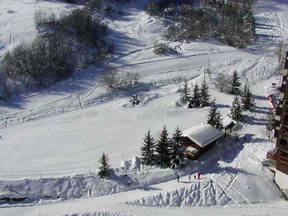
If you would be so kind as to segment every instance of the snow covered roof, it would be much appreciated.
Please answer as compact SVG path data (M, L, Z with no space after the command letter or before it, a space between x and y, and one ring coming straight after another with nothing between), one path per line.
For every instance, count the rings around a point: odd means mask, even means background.
M184 131L183 134L184 137L188 137L190 139L195 143L202 148L221 137L224 134L212 126L208 124L202 124L204 125L195 126L191 128Z

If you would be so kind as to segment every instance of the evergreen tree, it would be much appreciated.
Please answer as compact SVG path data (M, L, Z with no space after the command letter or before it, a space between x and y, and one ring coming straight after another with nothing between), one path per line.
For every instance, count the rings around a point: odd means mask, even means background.
M214 99L210 107L210 110L208 114L207 124L209 124L213 126L217 125L216 124L217 108L215 103L215 99Z
M183 89L182 87L181 92L180 99L181 103L184 103L182 104L189 102L190 100L190 89L188 85L188 83L186 80L183 85Z
M215 128L220 129L224 128L223 127L221 115L220 111L218 111L216 116L215 121L216 121Z
M193 90L193 94L192 96L189 104L189 108L192 108L194 104L195 107L199 107L201 103L200 95L200 91L198 86L197 83L196 83Z
M201 86L200 95L200 99L201 107L208 106L209 104L210 95L209 94L209 89L207 84L205 80L205 78Z
M247 85L245 85L244 92L241 98L242 105L242 109L246 111L246 110L251 111L253 111L255 107L254 98Z
M221 129L222 128L221 115L219 111L217 111L217 107L215 103L215 98L211 105L210 110L208 114L207 124L209 124L213 126L218 129Z
M180 127L177 127L170 141L170 147L169 151L170 163L171 168L175 169L180 168L184 166L185 157L184 150L182 143L181 136L182 138L182 133L179 128Z
M232 106L230 110L231 112L230 114L232 119L238 121L240 120L242 116L241 114L242 110L240 102L237 96L234 99L233 104L232 102Z
M107 155L104 153L103 153L99 161L98 161L100 164L98 175L100 178L104 178L109 176L110 174L109 170L110 168L108 155Z
M168 136L168 132L166 126L164 125L162 130L160 133L160 137L156 145L156 164L160 166L168 166L170 165L169 150L169 143L170 141Z
M154 155L155 149L155 142L154 138L151 134L150 130L147 130L149 131L145 134L143 146L141 148L141 152L142 164L146 165L151 166L155 165L155 153Z
M241 92L240 87L241 85L240 78L237 71L235 70L232 76L231 81L231 94L236 95L240 95Z

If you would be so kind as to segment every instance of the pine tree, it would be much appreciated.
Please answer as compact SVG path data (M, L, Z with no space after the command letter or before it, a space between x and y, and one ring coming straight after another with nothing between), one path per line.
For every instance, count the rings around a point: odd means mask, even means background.
M207 124L209 124L213 126L218 129L221 129L222 128L221 115L219 111L217 111L217 107L215 103L215 98L211 105L210 110L208 114Z
M215 128L220 129L224 128L223 127L221 115L220 111L218 111L216 116L215 121L216 121Z
M188 83L186 80L183 85L183 87L181 90L180 100L182 104L183 103L184 104L190 101L190 89L188 85Z
M100 178L104 178L109 176L110 174L109 170L110 168L108 155L107 155L104 153L103 153L99 161L98 161L100 164L98 175Z
M150 130L147 130L149 131L145 134L143 146L141 148L141 152L142 164L146 165L151 166L155 165L155 142L154 138L151 134Z
M241 119L242 115L241 116L242 110L241 105L239 100L237 96L234 99L233 104L232 102L232 106L230 110L231 112L230 114L232 119L238 121Z
M180 127L177 127L170 141L169 155L170 159L170 164L171 168L175 169L180 168L184 166L185 157L184 150L182 143L181 136L182 138L182 133L179 128Z
M213 126L217 125L216 124L217 108L215 103L215 99L214 99L210 107L210 110L208 114L207 124L209 124Z
M198 86L197 83L196 83L193 90L193 94L190 101L189 107L192 108L193 104L195 107L199 107L201 103L200 96L200 91Z
M209 89L207 84L205 80L205 78L201 86L200 95L200 99L201 107L208 106L209 104L210 95L209 94Z
M240 95L241 92L240 87L241 85L240 78L237 71L235 70L232 76L231 81L231 94L236 95Z
M170 165L169 150L169 143L170 141L168 136L168 132L166 126L164 125L162 130L160 133L160 137L156 145L156 164L160 166L168 166Z
M244 92L241 98L242 105L242 109L246 111L246 110L251 111L253 111L255 107L255 104L253 96L249 89L250 88L246 85L245 84Z

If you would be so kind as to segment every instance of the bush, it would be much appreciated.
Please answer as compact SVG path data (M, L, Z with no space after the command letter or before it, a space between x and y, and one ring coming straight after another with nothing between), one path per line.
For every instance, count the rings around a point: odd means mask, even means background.
M120 75L118 70L116 68L109 66L107 66L104 71L104 72L102 76L102 82L107 89L109 90L126 89L132 88L136 87L139 83L139 79L140 77L138 73L132 73L126 72L128 73L123 73L122 76Z
M174 52L174 50L166 44L162 43L158 44L154 47L154 48L153 52L157 55L164 55Z

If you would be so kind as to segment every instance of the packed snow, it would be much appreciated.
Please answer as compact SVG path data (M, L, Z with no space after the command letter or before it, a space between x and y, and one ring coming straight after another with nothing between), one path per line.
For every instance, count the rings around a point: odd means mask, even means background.
M130 92L109 93L98 81L101 70L91 67L76 73L72 78L42 90L13 97L8 102L1 102L0 157L0 197L29 197L28 201L22 203L8 202L0 205L0 215L10 216L19 215L75 215L80 216L101 215L166 215L280 215L287 215L288 207L273 180L273 174L261 164L268 150L274 149L275 144L268 140L265 125L266 115L272 107L266 97L271 94L270 82L281 82L277 73L278 61L274 51L279 40L288 40L288 2L281 0L259 0L255 10L257 21L257 41L247 49L236 49L214 41L199 41L188 43L170 43L170 47L181 45L178 55L159 57L153 53L153 45L164 40L160 37L165 28L157 18L148 16L143 10L144 1L136 0L124 6L123 16L107 22L111 30L110 39L116 41L116 57L110 60L121 72L138 72L141 77L139 86ZM165 123L170 133L178 126L182 131L206 122L208 107L189 109L178 105L179 93L183 80L188 80L191 85L202 83L204 70L208 68L208 61L213 72L208 80L210 91L224 118L228 115L233 96L218 91L213 84L213 78L219 73L231 74L235 69L240 73L242 83L248 82L256 100L256 113L247 113L244 122L238 125L233 134L214 147L197 161L190 162L188 168L181 173L180 183L175 181L175 171L167 169L147 169L115 174L115 179L101 180L96 176L99 156L104 152L109 155L113 167L118 169L121 161L126 161L139 154L145 132L149 129L156 136ZM34 11L39 9L57 13L71 10L72 6L56 1L18 0L0 0L0 55L22 41L33 39L36 35L33 19ZM141 104L133 107L129 105L130 97L135 94L140 95ZM188 182L188 173L193 175L198 172L204 173L203 179ZM167 208L155 208L150 206L164 206ZM236 141L234 136L238 136L240 141Z

